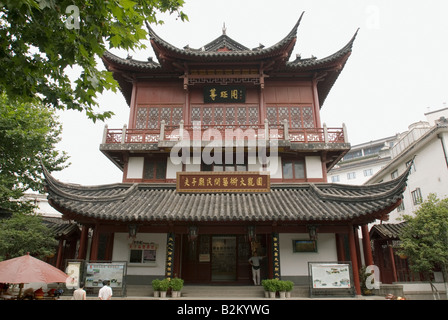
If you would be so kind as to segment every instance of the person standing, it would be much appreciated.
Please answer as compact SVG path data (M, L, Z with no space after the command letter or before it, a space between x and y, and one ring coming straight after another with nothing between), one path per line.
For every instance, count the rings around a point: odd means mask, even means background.
M81 282L78 289L76 289L73 293L73 300L86 300L86 291L84 289L84 284L85 283Z
M254 285L259 285L261 284L260 275L260 269L261 267L260 262L264 257L265 256L259 257L257 254L257 252L254 252L253 256L248 260L252 267L252 272Z
M103 286L99 291L99 292L98 296L100 300L110 300L113 294L111 287L109 285L109 281L105 280L103 282Z

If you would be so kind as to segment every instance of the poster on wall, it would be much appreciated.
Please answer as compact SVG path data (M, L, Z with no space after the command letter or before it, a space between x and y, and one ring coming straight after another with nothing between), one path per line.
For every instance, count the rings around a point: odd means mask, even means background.
M331 295L345 293L349 295L354 295L354 288L352 278L352 272L351 263L325 262L309 262L310 288L312 295L319 294Z
M109 280L111 288L120 288L124 285L123 283L124 277L126 273L126 262L113 262L109 263L86 263L86 277L85 286L91 288L99 288L103 286L103 280Z
M81 268L82 262L80 261L68 261L66 267L66 271L65 271L68 276L67 280L66 281L66 287L69 289L78 288L79 286L81 275Z

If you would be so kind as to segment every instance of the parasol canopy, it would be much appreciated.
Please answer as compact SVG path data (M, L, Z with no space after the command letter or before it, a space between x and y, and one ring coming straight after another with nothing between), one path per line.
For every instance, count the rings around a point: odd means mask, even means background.
M18 284L39 282L50 283L65 282L68 277L68 275L62 271L45 262L31 256L28 254L26 255L0 262L0 283Z

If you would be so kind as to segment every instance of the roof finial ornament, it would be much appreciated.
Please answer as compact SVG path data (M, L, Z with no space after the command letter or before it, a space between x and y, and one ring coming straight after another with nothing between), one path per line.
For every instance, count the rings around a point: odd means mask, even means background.
M222 31L223 35L226 35L226 31L227 29L225 25L225 22L223 22L223 26Z

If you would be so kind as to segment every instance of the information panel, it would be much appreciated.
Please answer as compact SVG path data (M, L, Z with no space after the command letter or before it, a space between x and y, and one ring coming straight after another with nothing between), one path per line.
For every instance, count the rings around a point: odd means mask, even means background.
M103 287L102 280L110 280L110 288L119 288L123 287L124 283L124 279L126 272L126 262L113 262L109 263L86 263L86 274L85 287L98 288Z
M309 262L310 290L311 296L321 295L355 295L353 280L352 268L350 262Z

